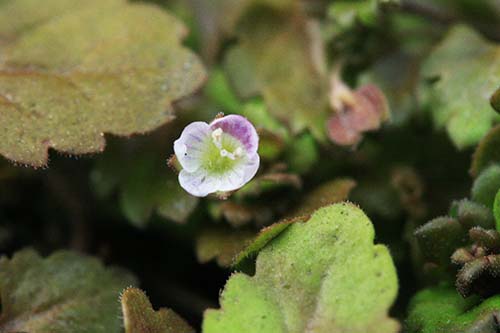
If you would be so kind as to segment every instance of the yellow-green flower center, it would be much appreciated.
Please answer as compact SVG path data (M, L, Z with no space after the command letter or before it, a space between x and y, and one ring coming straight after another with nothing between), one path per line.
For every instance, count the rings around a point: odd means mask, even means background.
M202 165L209 173L216 174L223 174L233 169L235 165L241 162L244 152L241 143L230 135L222 131L222 129L218 128L211 133L211 137L207 139L205 152L202 157Z

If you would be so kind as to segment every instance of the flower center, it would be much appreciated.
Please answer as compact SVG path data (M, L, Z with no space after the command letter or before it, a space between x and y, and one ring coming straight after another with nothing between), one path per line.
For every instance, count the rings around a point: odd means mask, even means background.
M224 132L220 127L211 132L211 142L209 143L209 147L203 159L203 166L210 172L218 174L224 173L232 169L238 163L239 163L244 155L244 150L239 140Z
M220 156L230 158L228 159L234 160L239 157L243 156L243 150L241 147L237 147L233 152L230 152L223 147L222 140L223 130L220 128L218 128L212 132L212 141L217 148L218 148L220 152Z

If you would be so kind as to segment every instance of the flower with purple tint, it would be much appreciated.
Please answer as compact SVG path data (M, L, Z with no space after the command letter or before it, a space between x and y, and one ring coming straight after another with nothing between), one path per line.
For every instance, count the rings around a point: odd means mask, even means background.
M254 126L244 117L237 115L229 115L214 120L209 124L202 122L194 122L185 127L179 139L174 142L174 152L182 168L179 174L180 185L188 192L194 196L203 197L216 192L227 192L239 189L254 177L259 167L260 159L257 153L259 138Z

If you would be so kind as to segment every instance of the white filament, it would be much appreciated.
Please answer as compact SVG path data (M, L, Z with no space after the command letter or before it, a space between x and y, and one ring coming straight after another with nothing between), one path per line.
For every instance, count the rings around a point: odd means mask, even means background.
M243 156L243 149L240 147L236 148L235 152L230 152L223 148L222 145L222 136L223 132L222 128L218 128L214 130L213 130L211 134L212 140L215 146L219 149L221 158L222 157L226 157L232 160L234 160L239 157Z

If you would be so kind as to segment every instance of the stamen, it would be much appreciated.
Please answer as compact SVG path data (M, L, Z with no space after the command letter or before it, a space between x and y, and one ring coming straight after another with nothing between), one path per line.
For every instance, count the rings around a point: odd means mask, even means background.
M211 135L212 136L212 140L216 147L220 149L222 148L222 143L221 143L223 131L221 128L218 128L214 130Z
M232 160L235 160L236 157L235 154L228 152L226 149L222 149L221 148L220 153L222 157L227 157Z
M243 149L240 147L238 147L234 152L234 156L236 157L240 157L243 156Z
M239 157L243 156L243 148L239 147L232 153L223 148L222 147L222 136L223 132L222 128L218 128L211 132L211 134L213 143L219 149L221 157L226 157L232 160L234 160Z

